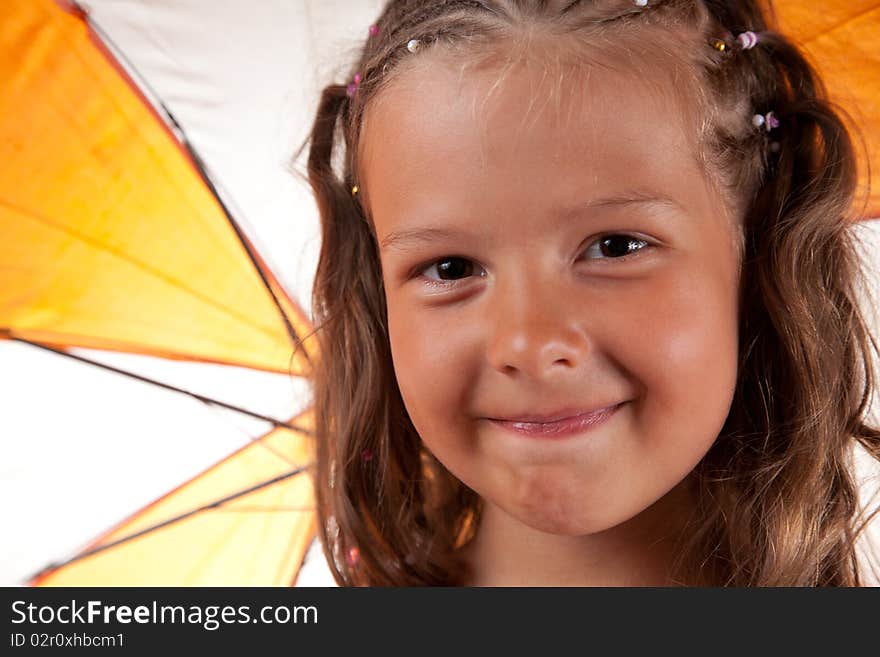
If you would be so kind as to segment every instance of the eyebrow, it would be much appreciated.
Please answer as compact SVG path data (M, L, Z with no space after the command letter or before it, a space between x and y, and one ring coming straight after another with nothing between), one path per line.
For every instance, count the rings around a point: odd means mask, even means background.
M415 228L393 231L384 237L380 244L381 249L395 250L402 251L409 247L430 243L434 241L464 239L471 235L468 231L450 228L428 227ZM682 206L677 202L667 197L637 193L622 194L596 199L563 211L559 214L563 221L570 219L572 215L599 208L628 206L632 205L651 206L663 209L674 209L684 213Z

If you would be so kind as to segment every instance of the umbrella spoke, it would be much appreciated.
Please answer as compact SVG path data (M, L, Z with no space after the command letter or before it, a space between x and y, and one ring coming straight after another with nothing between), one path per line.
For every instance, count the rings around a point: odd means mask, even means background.
M133 540L186 519L204 511L218 509L229 502L270 486L307 471L311 468L312 464L307 464L242 490L173 517L113 541L75 555L70 558L58 563L51 563L25 580L32 581L47 573ZM300 510L308 510L304 508Z
M220 407L247 415L251 417L265 421L279 428L285 428L307 436L312 436L313 432L307 428L264 415L235 405L224 402L169 384L71 353L63 349L59 349L18 337L11 330L3 329L0 333L8 335L10 339L23 343L119 374L172 391L187 395L204 403Z
M310 512L316 510L314 506L290 505L270 505L268 506L239 506L223 508L217 510L229 512L301 512L306 511Z

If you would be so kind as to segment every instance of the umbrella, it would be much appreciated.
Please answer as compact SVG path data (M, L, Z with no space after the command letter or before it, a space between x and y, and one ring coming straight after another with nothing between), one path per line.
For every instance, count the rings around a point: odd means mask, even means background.
M5 383L6 401L19 399L34 368L44 368L32 391L44 393L45 418L4 439L7 469L2 480L28 502L6 510L7 526L16 529L6 548L22 565L15 578L43 569L34 583L291 584L315 527L306 475L308 404L300 378L308 372L310 342L293 351L310 329L306 316L309 280L296 269L309 270L308 238L315 242L317 220L304 188L272 187L273 179L293 180L285 164L301 135L283 129L292 100L302 81L290 78L290 63L261 64L256 88L277 105L262 144L278 142L275 154L236 152L247 171L262 166L261 188L246 187L223 147L253 138L255 130L227 131L244 96L227 88L232 81L217 73L227 62L204 61L230 55L225 35L235 25L242 57L258 58L260 42L270 63L309 39L301 16L309 9L317 20L334 7L232 3L205 16L205 3L91 3L88 15L73 3L14 1L2 5L2 145L7 162L0 185L1 262L0 323L4 339L4 371L16 374ZM53 424L69 407L70 388L51 390L58 375L75 377L90 424ZM165 422L144 419L146 408L133 408L119 421L115 406L123 404L125 392L158 409ZM201 43L202 52L182 53L175 43L193 44L207 23L215 25L216 43ZM201 413L202 430L182 416L193 411L181 402L224 410ZM111 415L116 424L112 441L91 434ZM261 231L246 220L245 207L260 208ZM273 393L273 405L246 393L248 386ZM219 412L234 416L234 427L218 428ZM219 141L219 154L196 148L200 140L209 145ZM290 236L273 229L272 220L292 226ZM152 421L156 435L143 435L141 424ZM257 109L241 106L258 121L265 118ZM143 70L163 71L146 82ZM120 391L107 404L108 386ZM267 259L297 265L286 270ZM99 504L111 514L92 516ZM297 127L304 132L309 122L301 116ZM314 54L298 68L314 66Z
M380 1L225 3L91 0L88 5L48 0L6 0L0 9L0 151L10 163L0 174L0 351L6 421L2 483L20 502L6 514L9 578L38 585L91 584L289 584L297 581L312 542L315 520L309 478L309 407L305 385L311 359L308 295L316 253L317 219L307 191L282 165L304 134L319 86L333 76L342 80L348 55L379 10ZM880 152L880 60L869 44L879 32L877 3L823 2L824 11L807 11L790 1L775 3L783 27L797 36L831 80L831 91L865 129L872 165ZM880 195L873 189L865 216L880 215ZM42 410L14 414L36 398Z

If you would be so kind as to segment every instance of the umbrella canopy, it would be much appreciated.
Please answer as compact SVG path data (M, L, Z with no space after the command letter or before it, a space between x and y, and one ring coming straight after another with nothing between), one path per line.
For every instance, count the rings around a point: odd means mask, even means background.
M317 216L305 184L291 175L285 163L307 131L320 86L345 71L351 53L380 9L381 0L321 0L212 3L209 12L200 0L168 2L90 0L88 7L54 0L5 0L0 10L0 154L9 163L0 170L0 352L3 400L11 401L3 443L5 471L0 484L24 501L7 526L15 527L9 581L40 569L37 585L168 584L289 584L295 581L315 529L308 469L310 455L308 395L303 384L311 358L309 294L317 251ZM822 12L791 0L774 3L783 28L798 39L825 74L833 98L850 111L865 131L868 155L860 160L864 190L869 165L880 166L880 56L870 46L880 33L880 2L822 2ZM123 419L99 426L110 405L124 407L121 393L137 400ZM880 228L867 226L868 253L880 261ZM144 413L157 422L151 436L133 440ZM864 216L880 216L880 192L875 184ZM34 422L33 399L55 413ZM67 371L71 385L51 387ZM232 432L215 420L235 418ZM83 481L100 482L87 496ZM127 450L136 458L110 460ZM28 418L14 426L16 411ZM99 504L106 511L87 519Z
M273 178L294 182L285 164L309 121L292 119L301 134L281 129L289 94L303 84L290 76L289 62L260 67L266 78L258 81L284 101L273 104L273 134L260 143L278 142L276 153L241 158L249 169L271 169L258 196L218 155L189 148L198 139L248 140L254 131L199 136L200 129L221 128L235 117L227 107L205 109L206 95L220 103L243 103L223 73L226 62L207 62L206 50L218 57L233 25L244 44L236 54L281 57L285 51L271 49L303 26L304 5L292 14L290 3L233 4L204 17L204 3L178 3L163 14L154 3L90 3L90 16L69 3L17 1L4 3L0 40L2 76L0 142L7 160L17 163L0 174L0 224L4 237L0 251L0 327L8 340L40 345L81 356L120 368L121 354L144 354L153 360L125 358L123 370L143 374L156 386L194 378L180 368L156 368L156 358L199 363L229 389L203 394L212 386L179 386L219 408L219 400L246 396L235 390L257 380L242 371L272 373L285 381L308 374L310 342L294 348L310 329L306 315L310 277L295 277L309 259L306 240L315 238L318 223L308 194L271 188ZM63 563L71 550L77 555L67 566L46 570L34 584L291 584L315 529L307 471L309 453L306 387L287 385L295 394L281 413L267 414L228 405L256 417L237 437L238 449L218 462L216 446L181 472L191 473L157 501L89 526L106 530L96 539L71 541L45 528L57 524L51 516L88 515L95 504L67 504L64 498L81 496L83 479L109 478L106 469L125 471L135 485L138 463L112 463L90 449L92 423L75 425L65 433L81 445L72 462L74 489L59 485L46 496L45 516L11 524L19 528L16 541L28 552L27 535L57 542L50 559ZM284 221L295 229L286 234L247 222L242 207L279 201L286 199ZM42 480L65 436L44 427L30 429L34 441L50 445L40 471L35 453L28 488L55 488ZM194 44L209 18L220 41L190 53L155 47L156 30L163 40ZM3 447L20 468L25 435ZM175 75L189 82L188 95L174 103ZM7 350L6 362L45 362ZM192 63L167 75L167 57ZM139 70L165 72L146 82ZM121 425L116 440L123 442L132 431ZM268 267L266 257L296 266ZM102 494L125 496L110 485ZM311 105L299 101L303 118ZM314 67L314 55L299 66ZM333 8L324 3L316 18ZM114 27L111 39L102 25ZM168 415L179 422L179 409Z
M880 218L880 184L868 185L869 170L876 173L880 168L880 56L874 44L880 35L880 3L876 0L824 0L812 3L804 3L797 0L775 0L773 4L781 31L791 35L806 52L826 80L831 99L850 113L864 133L866 149L858 152L860 168L861 189L867 194L867 205L862 216L868 218Z
M0 73L6 81L0 107L6 159L17 164L3 169L3 240L0 252L4 272L0 292L0 323L13 337L64 347L71 345L247 367L303 375L308 367L304 350L294 356L292 346L308 329L308 323L219 202L191 157L129 80L91 37L83 17L47 1L13 0L5 5Z

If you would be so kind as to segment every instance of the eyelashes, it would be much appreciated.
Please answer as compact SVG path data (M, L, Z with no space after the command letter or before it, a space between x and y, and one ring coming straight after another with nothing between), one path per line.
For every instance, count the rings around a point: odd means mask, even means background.
M586 251L592 251L594 246L599 246L600 254L602 247L606 248L613 253L617 253L624 252L620 255L615 255L609 258L599 258L618 260L628 259L642 251L650 245L647 241L636 236L625 234L608 234L597 239L589 245Z
M437 287L452 287L460 283L466 278L474 275L475 270L480 271L477 275L482 278L486 273L468 258L456 256L445 256L415 268L413 273L426 281L429 285ZM585 248L582 253L595 256L585 258L589 260L630 261L652 246L648 241L633 235L622 233L613 233L598 237ZM425 274L435 272L439 278L434 278ZM449 276L453 278L441 278L440 276ZM600 257L594 255L598 253Z

